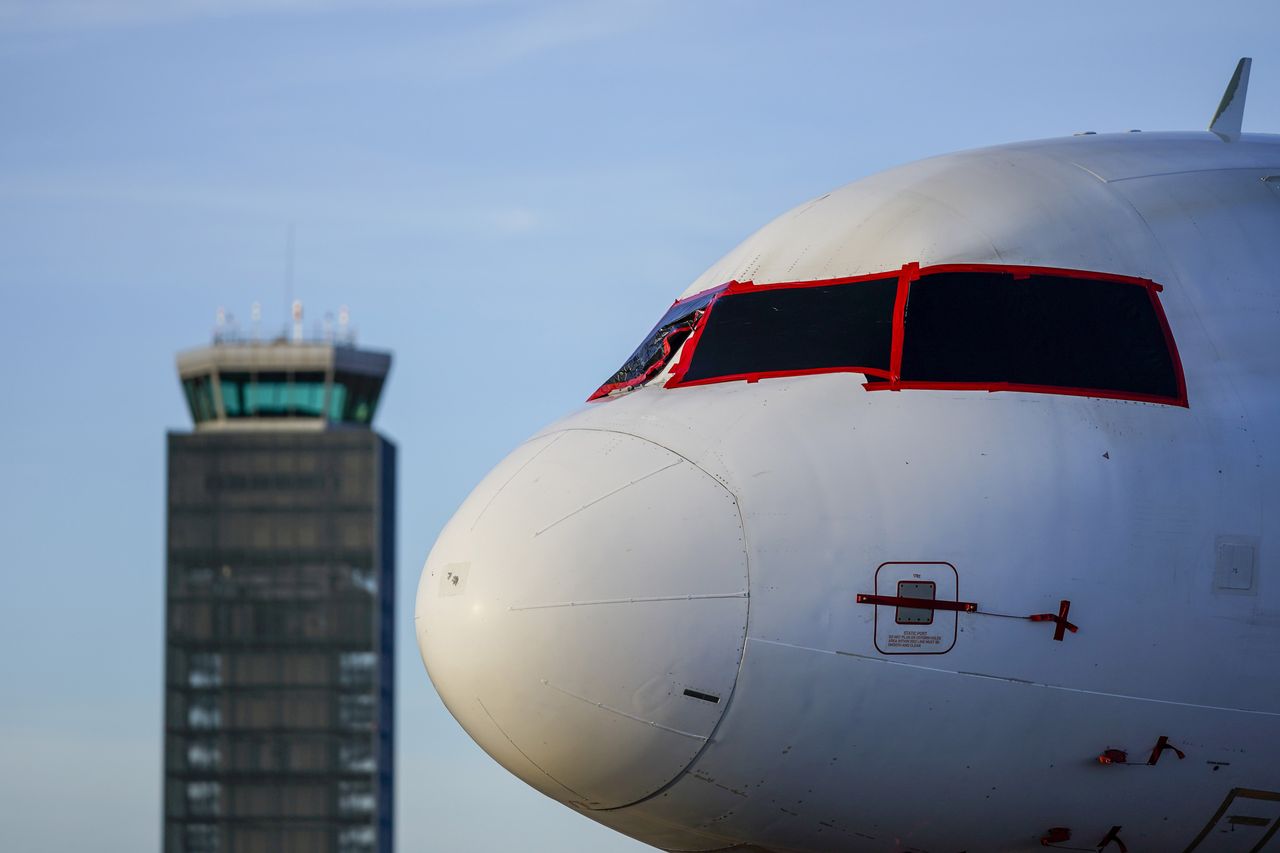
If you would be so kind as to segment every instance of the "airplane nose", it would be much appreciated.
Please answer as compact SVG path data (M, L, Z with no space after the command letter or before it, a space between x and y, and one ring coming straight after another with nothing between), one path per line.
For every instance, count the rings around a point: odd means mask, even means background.
M723 713L736 681L746 631L748 596L747 557L740 515L733 495L716 479L674 452L633 435L599 430L567 430L540 436L517 449L478 486L442 532L426 562L418 589L415 620L419 647L431 680L451 713L478 744L508 770L550 797L589 809L616 808L644 799L677 777L701 751Z

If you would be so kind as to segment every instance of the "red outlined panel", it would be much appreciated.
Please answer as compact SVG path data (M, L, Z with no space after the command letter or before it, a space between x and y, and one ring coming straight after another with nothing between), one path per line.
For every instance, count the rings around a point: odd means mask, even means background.
M921 381L869 382L862 386L869 391L893 390L940 390L1002 392L1008 391L1136 401L1188 407L1184 394L1179 398L1122 391L1000 382L985 383L977 382L943 382Z
M935 265L921 268L919 276L963 272L988 272L1012 274L1015 278L1028 278L1035 275L1054 276L1072 279L1095 280L1125 283L1151 288L1162 291L1163 287L1148 279L1138 277L1092 271L1043 266L1023 265L971 264L956 263Z
M1148 291L1155 315L1162 330L1169 353L1174 371L1177 385L1177 395L1176 404L1185 407L1189 407L1185 377L1178 349L1161 302L1158 295L1164 289L1159 285L1151 281Z
M691 380L673 378L665 387L690 387L722 383L732 381L758 382L763 379L792 377L842 373L858 373L888 380L890 376L889 372L879 368L856 366L829 367L757 372L725 375ZM687 371L687 364L683 367Z
M698 326L685 344L666 384L666 388L689 387L733 381L757 382L763 379L841 373L858 373L887 380L891 379L891 373L882 368L854 365L829 366L825 367L732 374L691 380L685 378L703 332L715 308L714 300L702 316ZM894 271L849 277L762 284L732 281L716 297L717 301L721 296L765 292L772 290L825 287L883 281L896 276ZM898 298L901 299L902 286L900 281Z
M736 381L757 382L763 379L850 372L872 377L864 386L867 391L938 390L998 392L1011 391L1134 401L1188 407L1185 377L1179 353L1160 300L1161 285L1148 279L1102 272L1043 266L983 264L943 264L925 267L910 262L899 269L851 277L761 284L734 281L724 285L708 305L681 348L665 387L677 388ZM906 320L912 283L926 276L945 273L987 273L1012 275L1016 279L1042 276L1129 284L1145 288L1164 337L1176 383L1176 395L1167 396L1112 389L1012 383L1006 382L947 382L902 380L901 371L904 342L909 330ZM894 305L892 345L889 370L858 365L724 375L690 380L685 379L703 332L721 295L750 293L776 289L819 287L883 280L894 275L898 276L898 289ZM628 387L650 381L652 374L623 385ZM592 399L608 394L612 387L597 392Z

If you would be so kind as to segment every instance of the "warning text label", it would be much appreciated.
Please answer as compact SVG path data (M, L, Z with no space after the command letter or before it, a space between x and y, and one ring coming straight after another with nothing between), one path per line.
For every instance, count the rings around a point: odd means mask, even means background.
M922 630L906 630L900 632L890 633L887 638L887 647L895 649L919 649L924 650L941 646L942 642L941 635Z

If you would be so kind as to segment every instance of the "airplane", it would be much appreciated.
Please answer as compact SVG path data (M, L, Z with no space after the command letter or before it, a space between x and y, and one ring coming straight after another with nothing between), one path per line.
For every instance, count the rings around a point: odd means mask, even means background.
M449 711L489 756L533 788L602 824L664 851L1105 851L1280 851L1280 480L1280 136L1241 132L1251 60L1241 59L1207 132L1085 134L949 154L891 169L803 203L757 231L688 286L627 361L583 406L523 442L477 486L440 534L424 566L416 598L415 633L430 678Z

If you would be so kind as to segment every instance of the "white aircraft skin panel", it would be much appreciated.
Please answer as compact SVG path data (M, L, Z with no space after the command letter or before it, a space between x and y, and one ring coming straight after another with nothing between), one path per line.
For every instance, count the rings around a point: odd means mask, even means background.
M775 219L692 284L686 296L735 278L762 284L894 272L908 262L1018 264L1142 277L1155 281L1185 375L1188 407L1045 393L938 390L866 391L862 374L841 373L665 388L666 373L643 388L581 407L517 450L467 500L432 551L418 592L419 641L432 678L451 711L485 750L528 783L599 821L669 851L1039 850L1048 827L1071 827L1074 846L1093 849L1114 825L1131 851L1186 850L1234 787L1280 793L1280 587L1274 537L1280 428L1275 267L1280 195L1261 179L1280 172L1280 138L1246 134L1233 144L1202 133L1099 136L1028 143L936 158L859 181ZM858 594L895 594L878 586L882 563L950 563L959 597L980 612L951 614L955 644L944 654L884 654L876 633L895 608L856 603ZM999 617L1054 613L1063 599L1078 630L1055 641L1055 622ZM439 595L441 579L460 564L471 566L461 595ZM1160 736L1187 754L1145 763ZM1130 765L1100 765L1105 749L1127 750ZM681 693L690 682L716 696L714 704ZM1236 554L1250 583L1236 582Z
M1277 258L1276 234L1280 233L1280 194L1269 188L1262 178L1280 173L1279 162L1271 168L1208 172L1129 181L1116 185L1117 191L1140 211L1168 261L1173 280L1190 283L1175 292L1195 317L1182 325L1203 326L1211 349L1204 361L1196 360L1184 365L1189 370L1209 370L1231 385L1249 384L1239 389L1242 404L1252 410L1278 399L1267 387L1273 382L1276 357L1273 342L1278 295L1273 280L1257 272L1275 265ZM1172 311L1173 287L1167 289L1166 312ZM1231 363L1230 371L1222 371L1222 361Z
M733 279L761 283L853 276L895 269L911 259L925 265L960 261L1035 265L1111 272L1158 280L1144 265L1158 261L1159 253L1140 250L1150 244L1150 235L1134 225L1140 220L1130 206L1113 194L1104 180L1083 180L1079 172L1113 181L1146 173L1176 173L1194 170L1277 167L1274 146L1246 141L1269 138L1261 135L1246 135L1243 142L1226 146L1208 132L1168 134L1147 133L1081 137L1002 146L926 159L865 178L795 208L764 227L692 283L682 295L689 296Z
M1113 825L1125 826L1124 841L1133 851L1182 850L1244 773L1232 772L1242 756L1223 744L1228 727L1232 743L1274 743L1275 720L1231 714L1205 727L1203 711L1058 691L981 678L946 674L751 640L733 707L711 748L677 784L641 807L591 815L627 833L651 820L689 825L701 831L705 841L666 841L674 849L717 850L713 836L732 826L738 836L770 850L946 850L1036 850L1040 833L1052 826L1070 826L1089 847ZM1134 766L1102 767L1095 758L1101 720L1116 744L1146 743L1151 726L1187 732L1188 760L1167 753L1154 768L1145 765L1148 744ZM759 748L730 756L729 744L746 742ZM1216 772L1203 761L1206 754L1231 764ZM776 732L767 745L754 739L760 731ZM768 704L747 699L763 692L771 698Z
M1206 132L1144 132L1140 133L1118 133L1048 139L1002 146L970 152L976 154L1010 147L1043 151L1057 159L1076 163L1109 182L1145 177L1236 168L1263 168L1275 164L1273 134L1243 134L1240 141L1226 149L1214 134Z
M962 392L864 392L857 377L836 375L707 386L696 410L710 406L732 419L717 450L722 460L750 459L752 469L722 471L729 488L746 496L739 501L753 547L752 635L826 649L848 649L849 619L870 623L871 608L850 606L857 592L870 592L866 571L887 560L948 560L961 568L960 596L1001 612L1023 615L1055 610L1059 599L1084 596L1096 587L1100 606L1113 611L1112 600L1132 601L1136 608L1178 606L1186 591L1168 579L1183 580L1212 564L1211 552L1194 553L1200 524L1236 531L1233 489L1222 489L1208 432L1189 411L1170 419L1168 407L1113 401L1106 410L1089 398ZM1044 658L1043 649L1017 640L1051 634L1043 626L1011 620L964 620L977 639L996 634L1010 647L999 649L1006 675L1036 681L1047 667L1079 665L1078 677L1108 677L1095 666L1112 638L1095 630L1069 638L1074 645L1104 644L1080 657ZM1275 685L1254 681L1239 685L1211 661L1201 677L1175 682L1188 693L1172 696L1163 669L1119 672L1095 689L1207 704L1222 691L1265 691L1256 701L1275 696ZM598 408L645 406L649 417L639 431L660 443L675 442L685 430L664 428L663 418L676 419L694 389L646 389ZM1153 620L1151 640L1170 658L1203 657L1202 642L1182 621ZM980 645L961 644L945 658L951 666L966 668L968 655L986 656ZM998 598L981 600L966 569L978 563L983 584L999 588ZM1155 561L1162 566L1160 583L1122 567ZM1058 593L1037 578L1051 566L1066 566ZM1210 464L1190 472L1175 463L1178 454L1202 455ZM822 420L798 420L793 413L821 406ZM1257 598L1232 597L1228 603L1256 607ZM1036 531L1036 536L1009 536L1009 530ZM853 651L874 653L868 631L865 647ZM805 554L805 565L797 569L794 555ZM946 424L945 440L939 440L938 423ZM595 422L595 409L578 416ZM1246 477L1258 469L1251 458ZM714 459L697 460L710 469Z
M937 165L901 176L910 180L902 191L862 194L862 182L831 195L800 214L777 223L780 234L773 250L761 250L749 240L742 259L731 257L714 278L761 283L832 278L897 270L908 259L927 265L951 262L1022 264L1101 270L1151 278L1149 269L1124 270L1120 266L1148 253L1134 250L1150 243L1150 236L1135 226L1141 222L1130 206L1116 199L1108 187L1075 167L1032 154L940 172ZM984 223L1007 215L1010 221L997 234ZM1038 192L1026 193L1026 175L1029 171L1036 177ZM688 289L693 294L714 285L701 278ZM805 245L803 256L790 256L792 246ZM1093 266L1081 265L1086 256ZM1076 202L1063 206L1063 198Z
M441 535L428 562L418 594L419 640L431 675L449 709L500 763L549 795L595 808L617 807L644 798L675 778L704 747L728 702L737 674L745 636L748 582L745 545L736 501L719 483L681 457L645 440L613 432L595 430L560 433L535 440L481 485ZM689 698L685 689L714 697L716 702ZM594 475L582 471L581 460L593 460ZM589 665L608 660L604 670Z

